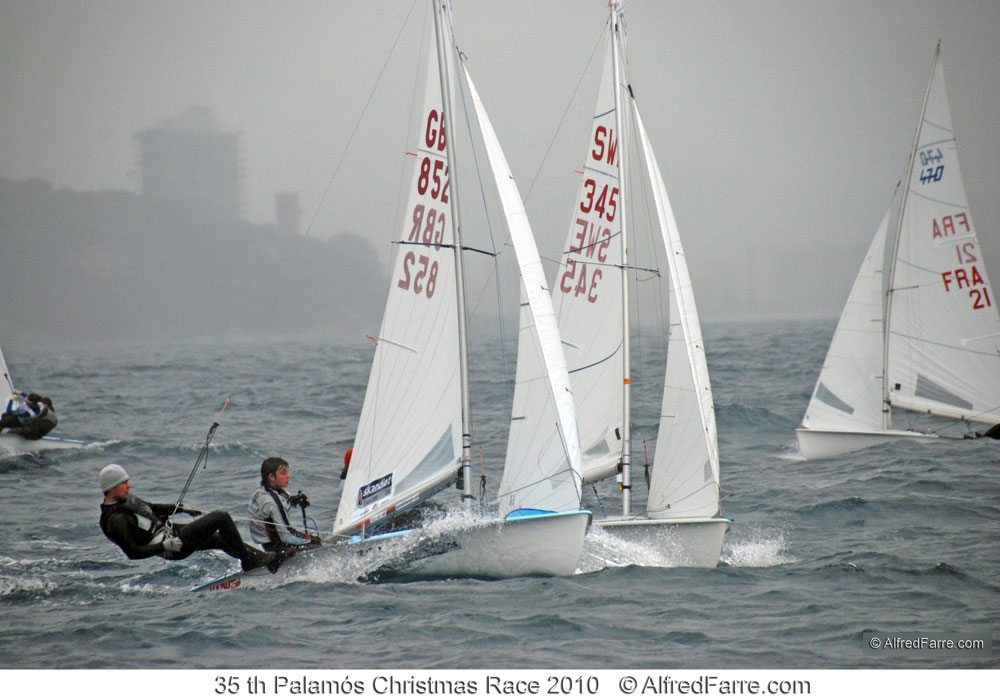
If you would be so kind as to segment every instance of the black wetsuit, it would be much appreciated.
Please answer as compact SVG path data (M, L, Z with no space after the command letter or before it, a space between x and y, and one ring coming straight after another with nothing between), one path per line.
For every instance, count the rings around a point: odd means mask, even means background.
M43 399L35 405L29 405L18 410L5 413L0 417L0 430L8 429L10 433L18 435L29 440L37 440L42 438L56 426L58 421L50 400Z
M174 511L174 504L149 503L131 495L127 501L110 504L102 503L100 525L105 535L119 546L130 559L142 559L157 555L170 560L184 559L197 550L219 549L240 560L245 569L260 565L264 553L244 543L237 528L230 515L224 511L216 511L203 515L188 523L173 525L173 536L181 538L182 549L176 553L164 551L163 542L167 537L164 526L166 520ZM178 512L193 512L182 508Z

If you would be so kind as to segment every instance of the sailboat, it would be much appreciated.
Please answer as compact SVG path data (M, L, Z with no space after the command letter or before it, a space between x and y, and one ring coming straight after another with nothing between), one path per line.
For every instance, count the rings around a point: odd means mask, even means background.
M83 445L84 441L49 435L45 435L36 440L30 440L17 434L8 431L0 432L0 454L9 456L29 452L35 452L41 449L70 448ZM2 376L0 380L0 392L8 392L18 397L23 396L15 387L2 351L0 346L0 372ZM5 398L0 406L1 413L8 402Z
M899 439L926 442L977 437L983 433L948 434L917 425L904 430L893 425L897 408L933 417L961 427L973 422L994 426L1000 423L1000 319L971 216L963 182L946 91L939 42L934 55L931 72L901 188L882 219L845 305L802 422L796 433L800 450L807 459L824 458Z
M6 392L8 391L12 392L15 390L13 382L10 376L8 368L2 351L2 347L0 347L0 372L2 372L2 382L0 382L0 391Z
M383 571L402 576L502 578L533 575L572 575L578 566L592 513L582 509L581 452L571 387L549 289L525 210L494 130L467 70L461 65L453 37L450 2L431 0L435 38L428 46L423 104L417 120L418 145L408 154L415 160L386 303L349 464L328 546L309 549L282 563L280 571L307 569L329 556L367 557L377 567L362 578L378 580ZM513 405L503 476L495 503L474 505L471 469L472 430L464 272L454 120L457 89L464 76L518 264L521 300L516 384L539 388L531 402ZM461 517L431 518L412 526L413 511L431 499L444 500L451 485L460 486L459 500L466 506ZM196 585L194 591L236 590L249 578L270 575L263 568L245 572L234 571ZM526 438L525 426L548 425L553 436L539 443Z
M388 295L347 475L332 535L363 540L392 527L398 517L456 482L462 486L461 499L472 509L471 447L472 443L464 276L454 118L460 65L453 38L450 3L432 0L436 39L431 48L412 179ZM578 565L591 513L581 509L580 446L570 382L548 286L522 202L495 133L467 70L463 71L519 266L521 300L516 384L540 387L531 403L514 406L504 471L493 515L469 519L469 525L441 534L441 547L420 547L398 567L402 574L489 577L572 574ZM540 442L525 439L525 426L547 425L556 437Z
M663 178L638 109L629 77L622 3L612 0L602 77L575 209L552 293L574 389L583 453L583 481L591 484L614 476L622 489L621 515L595 520L593 524L607 532L658 551L660 560L687 566L714 567L719 561L723 540L732 520L721 515L719 461L714 406L698 315L684 251ZM633 137L639 162L646 164L643 184L652 193L653 218L669 267L670 328L655 457L649 475L646 509L634 514L631 503L631 325L629 241L630 223L640 218L629 210L642 199L631 192L630 148Z

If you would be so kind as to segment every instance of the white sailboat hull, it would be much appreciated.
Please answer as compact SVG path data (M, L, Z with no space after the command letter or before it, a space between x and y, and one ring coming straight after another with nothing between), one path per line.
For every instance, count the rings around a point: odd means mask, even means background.
M15 456L21 454L33 454L44 450L63 449L75 449L85 445L84 441L53 436L46 436L37 440L29 440L21 436L10 433L0 433L0 456Z
M928 443L944 439L962 439L942 436L936 434L905 430L863 431L846 431L797 428L796 435L800 451L807 460L827 458L881 444L903 439L924 443Z
M439 542L433 555L408 562L394 569L394 573L407 576L430 577L461 577L499 579L523 576L570 576L576 571L582 554L584 538L592 517L589 511L578 510L565 512L535 514L509 518L502 521L485 522L447 533Z
M719 516L698 518L666 519L656 519L641 515L596 519L593 524L607 533L636 545L656 551L664 561L676 562L673 566L686 567L715 568L719 562L725 533L730 529L731 519Z

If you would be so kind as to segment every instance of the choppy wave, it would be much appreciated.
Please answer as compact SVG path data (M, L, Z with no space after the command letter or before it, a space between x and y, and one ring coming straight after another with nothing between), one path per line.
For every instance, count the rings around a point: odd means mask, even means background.
M577 575L558 578L423 580L390 575L414 544L400 541L360 556L317 558L275 576L262 576L231 592L192 593L192 586L230 570L236 561L220 553L200 552L183 561L129 560L100 533L97 472L108 461L125 465L137 495L155 502L174 502L227 395L232 394L203 469L196 471L186 504L243 516L264 456L280 453L293 464L292 488L310 493L310 516L329 532L338 505L340 460L352 441L368 374L369 347L336 348L318 339L195 347L173 346L36 355L29 366L8 352L11 369L44 389L59 405L61 433L86 440L83 446L15 454L0 451L0 599L6 632L0 638L0 665L9 668L224 668L617 667L624 663L638 667L997 668L998 643L992 657L882 657L861 652L864 631L928 634L996 629L1000 623L1000 552L994 535L1000 515L999 446L969 441L949 450L893 444L812 463L796 457L794 429L801 418L833 325L825 323L705 327L719 429L724 513L734 519L716 569L696 569L591 528ZM476 429L483 433L488 492L496 489L505 441L502 418L507 393L498 378L476 377ZM637 398L637 437L653 457L658 401ZM585 494L595 517L616 512L619 496L613 485ZM477 517L445 509L423 536L467 525ZM634 497L640 499L645 488L640 476ZM647 376L662 371L651 358Z

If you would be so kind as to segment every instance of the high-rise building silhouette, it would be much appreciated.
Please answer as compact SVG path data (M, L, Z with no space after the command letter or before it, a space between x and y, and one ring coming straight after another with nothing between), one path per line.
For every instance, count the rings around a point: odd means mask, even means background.
M180 114L136 135L139 147L142 196L184 206L200 208L224 217L239 218L241 214L242 162L241 142L239 133L222 131L210 110L202 107L191 107Z

